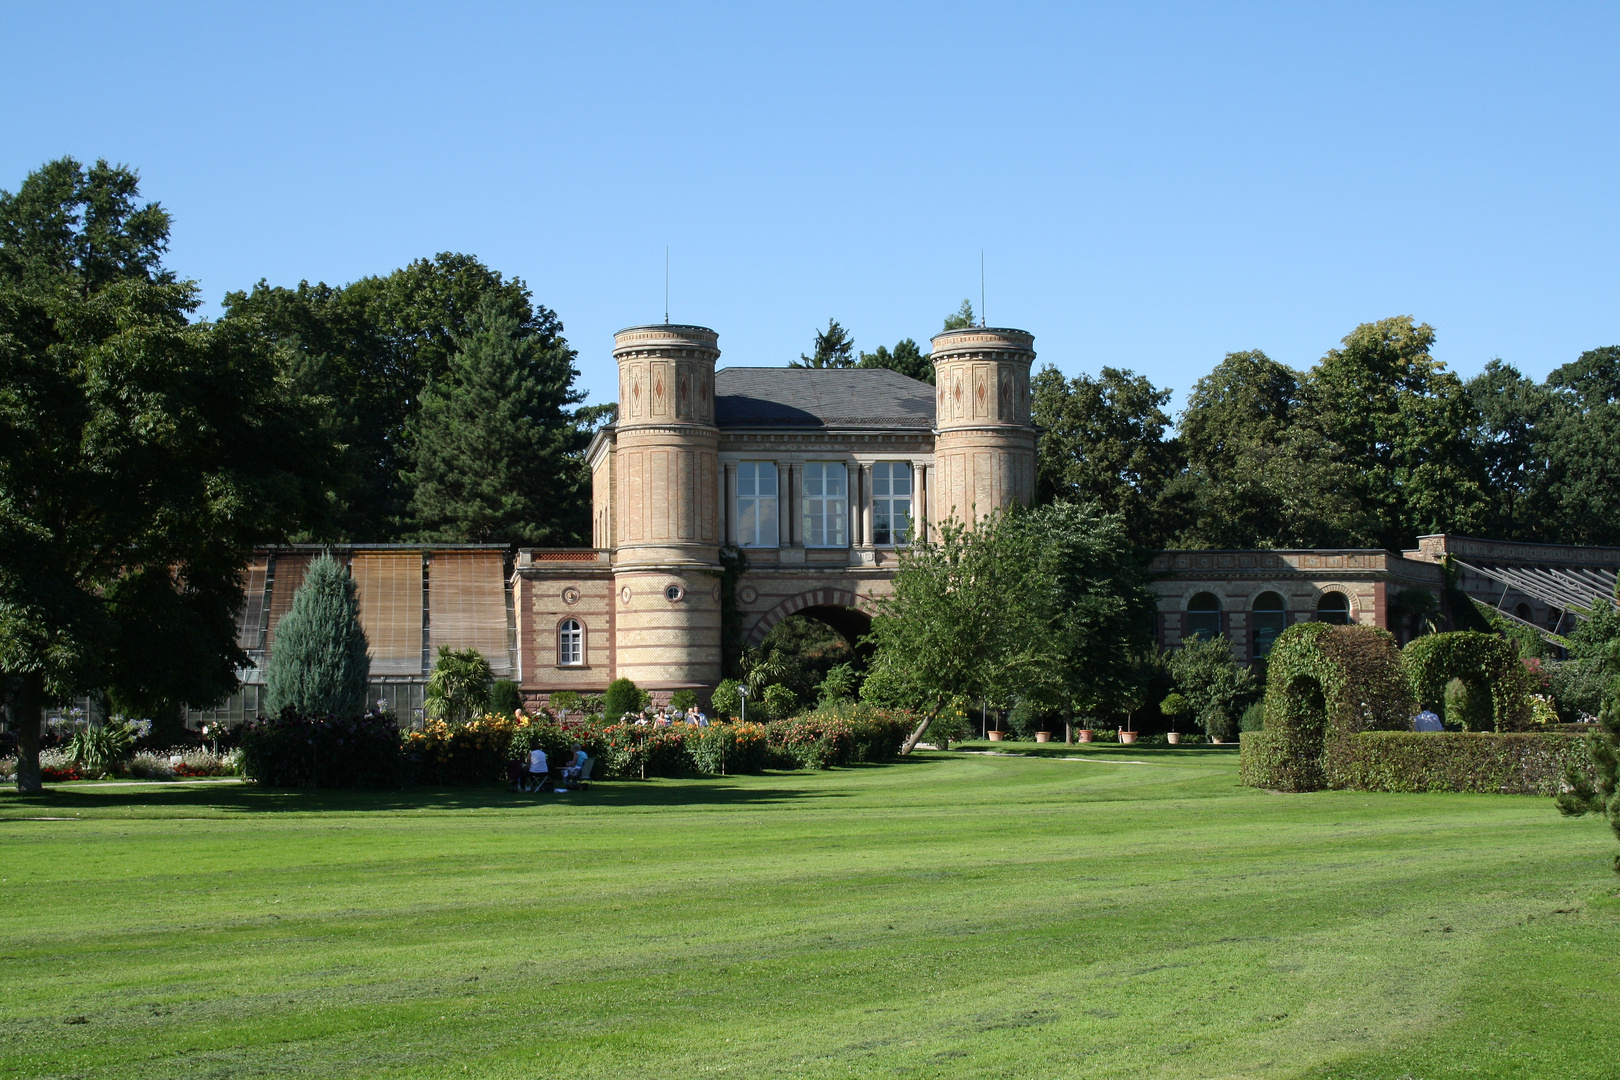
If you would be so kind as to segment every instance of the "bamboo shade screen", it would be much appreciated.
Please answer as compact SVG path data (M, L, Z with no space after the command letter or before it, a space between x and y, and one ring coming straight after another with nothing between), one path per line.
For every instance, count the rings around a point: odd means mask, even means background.
M237 641L239 647L244 650L258 650L261 646L262 619L264 612L264 590L268 567L268 556L257 555L241 575L245 593L245 601L238 617L237 628L238 632Z
M430 643L435 653L441 645L454 649L476 648L486 657L495 673L504 676L512 673L508 649L507 618L504 583L504 553L497 551L484 552L436 552L430 565L429 608Z
M418 551L403 552L357 552L353 558L350 571L356 583L361 625L368 640L371 675L419 675L422 671L422 554Z
M274 568L275 575L272 588L270 613L265 644L266 664L272 651L278 623L291 607L294 595L302 584L312 559L311 554L301 553L276 554Z

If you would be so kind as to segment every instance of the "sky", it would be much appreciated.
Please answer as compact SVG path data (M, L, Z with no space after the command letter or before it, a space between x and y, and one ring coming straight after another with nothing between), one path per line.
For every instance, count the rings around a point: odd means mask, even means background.
M443 251L467 252L524 283L562 319L592 401L612 400L612 332L663 318L668 248L670 318L717 329L725 366L786 364L835 316L864 350L933 334L964 297L983 308L990 324L1032 331L1040 359L1070 374L1126 367L1182 396L1228 352L1254 348L1303 369L1361 322L1407 314L1436 327L1436 356L1466 377L1497 356L1538 378L1589 348L1620 343L1619 84L1620 8L1614 5L820 4L36 4L0 3L0 188L14 190L31 169L63 155L129 164L175 219L168 266L199 283L212 314L225 294L257 283L347 282Z

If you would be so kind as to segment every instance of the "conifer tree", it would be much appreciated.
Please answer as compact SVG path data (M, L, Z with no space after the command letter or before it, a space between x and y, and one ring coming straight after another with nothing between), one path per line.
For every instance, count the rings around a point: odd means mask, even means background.
M354 716L366 711L369 668L367 642L360 623L355 584L347 569L329 554L313 561L288 613L278 622L270 661L266 674L267 708L273 715L288 707L303 715Z
M565 408L582 397L570 388L575 374L571 352L559 338L548 343L525 329L516 314L496 298L486 298L476 311L473 329L456 339L458 348L445 375L431 383L407 429L411 468L401 475L413 491L408 513L417 539L430 542L507 542L544 545L576 543L586 523L587 474L581 453L587 435Z

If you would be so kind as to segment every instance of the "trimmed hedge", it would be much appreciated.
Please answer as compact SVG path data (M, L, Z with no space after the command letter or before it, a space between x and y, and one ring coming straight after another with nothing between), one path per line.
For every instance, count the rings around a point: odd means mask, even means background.
M1523 731L1530 727L1532 712L1530 694L1534 685L1512 642L1493 634L1463 631L1426 635L1411 641L1402 652L1416 702L1428 706L1443 704L1448 681L1457 677L1473 692L1484 691L1490 697L1494 727L1497 732ZM1460 718L1446 717L1455 723Z
M243 726L241 732L242 772L246 778L269 786L329 788L400 787L406 775L399 730L393 719L377 712L351 718L299 716L290 707L274 718L259 718Z
M1401 654L1392 635L1378 628L1310 622L1291 625L1279 636L1268 657L1264 733L1271 738L1251 742L1246 734L1241 743L1245 754L1265 756L1245 772L1269 780L1257 785L1293 791L1315 790L1327 785L1328 758L1343 755L1338 744L1351 735L1368 730L1404 729L1411 715L1411 698Z
M1326 786L1337 789L1397 792L1458 792L1554 795L1565 789L1564 777L1568 767L1590 773L1591 761L1584 736L1568 733L1427 733L1378 731L1353 734L1341 740L1327 761ZM1283 791L1310 790L1299 786L1299 761L1289 753L1286 741L1270 731L1244 733L1241 738L1240 777L1244 785Z
M1585 737L1572 734L1465 732L1367 732L1352 738L1353 750L1329 778L1331 787L1372 791L1405 792L1446 791L1554 796L1564 789L1567 769L1590 772L1591 762Z
M1241 784L1252 787L1289 792L1319 790L1323 783L1319 758L1300 759L1293 742L1286 733L1263 730L1242 732L1240 736L1239 779Z

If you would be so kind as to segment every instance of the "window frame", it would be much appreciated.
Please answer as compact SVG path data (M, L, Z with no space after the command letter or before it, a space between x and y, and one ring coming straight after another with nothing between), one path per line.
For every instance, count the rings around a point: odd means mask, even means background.
M879 461L872 464L873 489L872 498L873 531L873 547L902 547L910 545L913 531L915 494L914 471L909 461ZM897 472L902 472L906 489L903 495L893 492ZM900 514L896 513L896 504L903 504L904 509ZM879 538L886 533L887 539Z
M802 543L805 548L826 549L847 549L850 545L850 529L849 462L840 460L805 461L801 466L799 507ZM834 466L838 471L840 491L828 493L827 484ZM821 474L814 479L821 485L820 494L808 494L812 480L811 470L814 466ZM836 539L830 539L828 524L836 521L838 532ZM812 519L812 504L819 510L819 517Z
M559 620L556 627L556 643L555 666L561 668L573 668L586 666L586 629L582 619L575 616L568 616ZM570 634L572 639L574 659L564 659L569 651L568 647ZM568 629L570 623L574 629Z
M1219 595L1207 590L1202 590L1188 599L1184 608L1185 626L1183 640L1210 640L1223 634L1224 603ZM1192 606L1206 597L1211 598L1215 603L1214 608L1196 608ZM1200 625L1201 621L1209 617L1213 617L1213 631L1208 631L1208 624Z
M780 497L780 470L774 460L760 460L751 459L737 462L736 487L732 499L733 518L737 544L740 548L775 549L781 547L781 535L779 505ZM761 467L767 467L772 491L765 493L760 492ZM745 535L744 520L752 522L752 537ZM769 538L767 543L763 519L769 517ZM745 480L751 489L748 494L743 494ZM747 518L744 513L745 503L752 512Z
M1350 595L1337 589L1330 589L1324 591L1318 599L1316 607L1316 621L1328 623L1332 625L1352 625L1355 621L1355 610ZM1335 596L1344 607L1324 608L1325 603ZM1324 618L1324 614L1332 614L1334 618ZM1336 616L1343 615L1342 621Z
M1258 659L1266 658L1283 631L1288 628L1288 599L1275 589L1268 589L1257 595L1250 605L1250 622L1253 635L1253 656ZM1281 606L1274 608L1263 608L1259 606L1261 601L1274 595ZM1262 619L1272 623L1275 616L1276 632L1269 632L1271 627L1262 625ZM1269 638L1263 640L1262 635L1269 633Z

